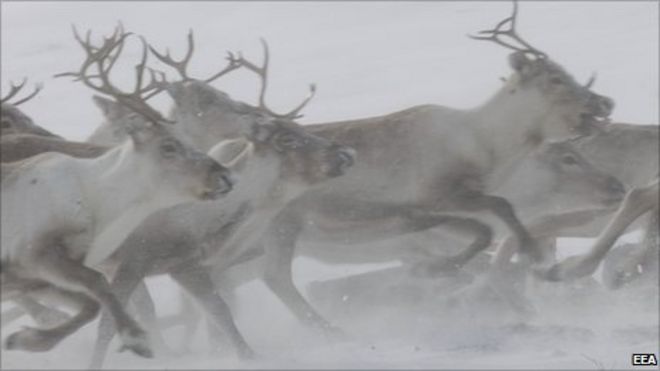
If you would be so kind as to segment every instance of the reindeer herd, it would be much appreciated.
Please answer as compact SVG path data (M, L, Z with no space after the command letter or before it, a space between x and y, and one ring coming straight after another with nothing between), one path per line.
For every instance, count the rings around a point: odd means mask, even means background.
M316 89L289 113L275 113L264 102L268 84L269 50L265 41L263 63L255 63L230 52L226 67L207 79L190 78L187 67L194 53L193 34L188 35L188 51L180 61L119 26L99 43L93 43L91 34L73 33L85 56L78 70L57 75L72 77L97 93L93 100L107 120L84 142L69 141L37 125L18 106L37 95L42 86L20 99L25 80L2 98L2 250L0 266L2 300L16 305L2 314L3 325L27 313L40 327L26 327L5 337L4 349L45 353L102 313L91 366L100 369L112 337L118 333L123 348L143 357L153 357L153 346L164 344L145 277L167 274L201 306L212 330L227 336L240 358L252 358L255 353L234 321L227 299L241 283L260 278L300 321L328 334L342 333L314 308L293 283L292 261L301 255L331 264L401 262L411 275L434 278L457 270L498 242L485 276L507 271L516 263L537 280L564 281L590 276L604 260L603 284L616 289L639 277L658 277L658 126L610 123L614 100L592 91L593 80L581 85L558 64L516 34L516 5L511 16L473 38L491 41L514 51L508 58L512 73L486 103L467 111L435 105L417 106L381 116L303 126L295 122ZM215 80L242 68L261 78L258 106L236 101L210 84ZM129 41L142 47L131 91L122 90L112 77ZM596 237L590 252L557 262L555 255L556 238L568 236ZM645 230L641 244L611 250L620 235L634 222ZM147 100L164 92L175 102L167 117L151 106ZM434 237L416 245L386 243L391 239L424 231ZM447 254L447 244L458 243L444 235L469 239L468 246L454 254ZM171 81L151 64L150 56L177 73L177 81ZM127 309L130 303L139 313L139 323Z

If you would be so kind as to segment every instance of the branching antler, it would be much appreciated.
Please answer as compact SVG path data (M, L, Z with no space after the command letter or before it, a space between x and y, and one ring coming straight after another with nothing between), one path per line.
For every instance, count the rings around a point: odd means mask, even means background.
M24 78L20 84L16 85L12 82L10 84L10 90L8 94L4 97L0 98L0 103L10 103L9 100L16 96L25 86L27 82L27 78ZM39 93L43 88L43 84L37 84L33 92L27 96L15 102L11 103L12 105L17 106L31 99Z
M300 112L309 102L314 96L316 91L316 87L314 84L310 84L310 91L308 95L301 103L288 113L280 114L276 113L267 107L265 100L265 96L268 84L269 51L268 45L264 39L260 39L264 52L264 58L261 66L258 66L244 58L241 53L238 53L237 63L242 66L255 73L260 77L261 83L261 89L259 95L259 108L265 111L274 117L288 119L294 119L302 117Z
M261 90L259 96L259 108L274 117L288 119L295 119L303 116L299 113L309 102L315 94L316 90L315 84L310 85L310 93L299 105L289 112L282 114L276 113L268 108L265 102L265 98L268 82L269 49L266 41L260 38L264 51L264 59L260 67L244 58L241 53L237 53L238 56L229 51L227 56L228 64L221 70L210 77L201 81L209 83L232 71L242 67L246 68L257 74L260 78L261 82ZM182 81L190 81L195 79L189 76L188 67L194 53L195 46L193 33L191 29L187 36L187 49L185 54L180 60L176 60L171 56L169 48L164 53L160 53L154 47L149 46L151 53L160 61L166 65L172 67L180 76ZM146 98L147 99L154 95L159 93L162 89L151 92Z
M493 29L487 30L483 30L478 32L481 36L468 35L471 39L492 41L507 48L525 53L531 54L538 58L547 58L547 55L543 52L534 47L519 36L516 30L516 25L518 9L518 5L517 0L514 0L512 15L499 22ZM515 42L519 42L520 46L517 46L511 43L502 40L499 36L506 36L510 38ZM502 29L508 24L508 29Z
M73 25L74 37L87 55L78 72L69 72L56 75L56 77L71 76L77 81L81 81L87 86L96 91L113 97L120 103L125 105L152 122L169 122L156 110L147 104L144 95L157 91L162 90L165 82L164 74L147 67L148 53L148 46L144 38L140 37L142 52L140 62L135 66L136 78L134 89L129 92L121 90L110 81L111 71L122 52L126 39L134 34L125 31L120 23L110 37L104 37L103 43L99 46L93 45L91 41L91 31L87 32L84 40ZM149 78L148 83L145 82L145 72L148 72ZM95 75L89 72L90 68L95 68Z
M170 51L167 47L165 55L158 52L149 44L149 49L156 57L158 59L165 64L175 69L183 79L185 81L191 80L187 73L187 68L190 61L192 57L194 50L194 40L192 30L190 30L187 37L188 45L188 49L184 57L179 61L175 61L170 55Z
M155 57L163 63L175 69L183 81L195 80L189 76L187 71L189 63L194 53L194 39L193 32L191 29L187 36L187 41L188 47L185 55L182 59L178 61L171 57L169 47L164 54L160 53L151 46L149 46L150 51L154 54ZM229 52L227 58L226 58L229 62L225 68L208 78L200 81L202 81L209 83L230 72L240 67L241 67L233 53ZM150 97L160 92L161 91L156 91L147 96Z

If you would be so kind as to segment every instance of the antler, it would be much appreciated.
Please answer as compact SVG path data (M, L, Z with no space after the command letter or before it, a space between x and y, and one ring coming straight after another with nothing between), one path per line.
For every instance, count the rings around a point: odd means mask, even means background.
M12 82L10 84L10 90L8 94L0 99L0 103L9 103L9 100L15 96L23 89L27 82L27 78L24 78L20 84L16 85ZM31 99L39 93L43 88L43 84L37 84L33 92L27 96L11 104L17 106Z
M191 29L187 36L187 41L188 47L185 56L179 61L173 59L170 55L169 47L164 54L160 53L151 46L149 46L150 51L154 54L155 57L163 63L175 69L182 79L181 81L186 81L195 80L189 76L187 71L188 65L194 53L194 41L193 32ZM233 53L228 52L227 60L229 61L228 65L223 69L210 77L202 81L209 83L230 72L240 67L241 67ZM157 91L147 96L150 97L161 91Z
M77 81L81 81L90 88L104 94L112 96L120 103L125 105L154 123L165 121L170 123L156 110L147 104L144 95L163 88L165 81L164 74L147 67L148 49L146 41L141 36L142 50L140 62L135 66L136 78L134 89L129 92L125 92L114 85L110 80L111 71L122 52L126 39L134 34L125 32L121 22L110 37L105 37L101 46L91 45L91 31L87 31L85 41L79 34L74 25L73 28L74 37L85 51L86 57L78 72L68 72L55 75L55 77L72 76ZM149 83L145 83L145 71L149 72ZM97 74L89 74L89 69L94 66Z
M262 65L258 66L244 58L240 52L237 57L233 52L228 52L227 58L228 64L221 70L207 79L201 81L209 83L228 73L241 67L244 67L256 73L261 78L261 89L259 97L259 108L265 111L270 115L274 117L288 119L294 119L302 117L300 112L309 102L315 94L316 88L314 84L310 84L310 93L299 105L289 112L283 114L279 114L269 109L265 102L265 95L268 83L267 83L269 59L269 51L267 43L262 39L260 39L264 50L264 59ZM165 64L175 69L180 76L182 81L190 81L195 79L188 75L188 66L193 55L195 46L193 32L191 29L187 36L187 49L185 54L181 60L175 60L170 54L169 49L166 49L165 53L161 53L151 46L149 48L156 58ZM145 98L147 99L163 90L162 88L151 93Z
M597 75L594 71L590 77L587 82L584 86L586 87L584 88L590 89L596 81Z
M261 88L259 96L259 108L265 111L270 115L277 118L292 119L296 119L302 117L300 112L309 102L314 96L316 91L316 87L314 84L310 84L310 91L307 97L297 106L292 110L283 114L276 113L267 107L265 100L265 96L268 84L269 49L265 39L260 39L264 52L264 58L261 66L258 66L244 58L241 53L238 53L238 59L235 61L240 65L255 73L260 77L261 83Z
M479 31L478 34L489 36L480 36L468 35L471 39L492 41L507 48L526 53L530 53L538 58L547 58L546 54L532 46L518 35L516 29L516 25L518 9L518 5L517 0L513 0L513 10L512 15L499 22L493 29ZM510 43L506 42L498 37L503 35L503 36L507 36L520 44L522 46L517 46ZM509 24L509 28L504 30L502 28Z

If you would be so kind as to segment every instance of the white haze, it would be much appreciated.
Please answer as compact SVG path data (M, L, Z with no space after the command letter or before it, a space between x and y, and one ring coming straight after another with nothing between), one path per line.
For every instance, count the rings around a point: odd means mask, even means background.
M185 34L191 27L195 32L197 48L192 68L194 76L204 76L223 66L226 50L241 51L255 61L262 57L258 37L264 37L271 47L271 73L268 100L276 111L285 111L305 96L309 82L318 84L318 95L304 112L303 124L384 114L418 104L435 103L464 109L480 104L500 87L500 76L508 76L507 51L493 44L469 40L465 35L489 27L510 13L509 2L243 2L2 2L1 81L4 92L9 82L29 77L30 83L43 82L46 89L23 108L37 123L68 138L82 140L102 121L98 109L91 104L91 90L67 79L52 79L53 74L74 70L83 57L71 34L70 24L100 34L109 33L120 19L129 31L141 34L162 50L168 45L178 58L184 52ZM116 353L114 342L106 367L113 368L544 368L612 369L629 368L631 352L658 352L658 287L609 291L586 282L577 285L533 284L528 292L539 313L528 320L517 318L495 301L450 310L441 304L452 286L442 281L414 280L398 284L406 293L395 292L388 301L378 296L389 281L398 281L397 273L385 274L377 289L365 292L307 294L322 313L345 329L350 337L341 341L325 339L300 325L262 283L249 283L239 290L238 326L261 357L253 362L239 362L230 351L210 352L203 333L190 345L191 353L146 360L127 353ZM615 99L614 121L648 124L658 124L658 2L521 2L519 28L525 38L545 51L582 82L593 72L599 74L594 90ZM41 354L2 351L2 369L86 367L96 332L96 322L68 338L52 352ZM298 259L293 269L297 286L305 289L311 283L371 269L363 266L325 266L308 259ZM259 82L252 76L241 71L213 84L238 99L255 102ZM176 312L179 292L169 280L149 279L161 314ZM565 240L561 252L571 255L588 247L591 239ZM165 333L172 346L179 347L179 329ZM25 320L2 329L3 338L29 321ZM165 97L156 103L164 110L170 103Z

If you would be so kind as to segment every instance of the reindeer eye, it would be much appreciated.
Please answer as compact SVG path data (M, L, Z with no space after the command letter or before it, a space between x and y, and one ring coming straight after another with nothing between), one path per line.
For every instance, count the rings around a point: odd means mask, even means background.
M277 137L277 142L278 146L280 146L284 148L295 148L300 146L301 142L298 137L292 134L286 133L282 134Z
M573 165L577 164L577 161L575 157L571 155L566 155L562 157L562 163L568 165Z
M177 153L179 148L178 147L176 143L170 142L169 142L162 144L160 147L161 152L166 156L171 156Z

